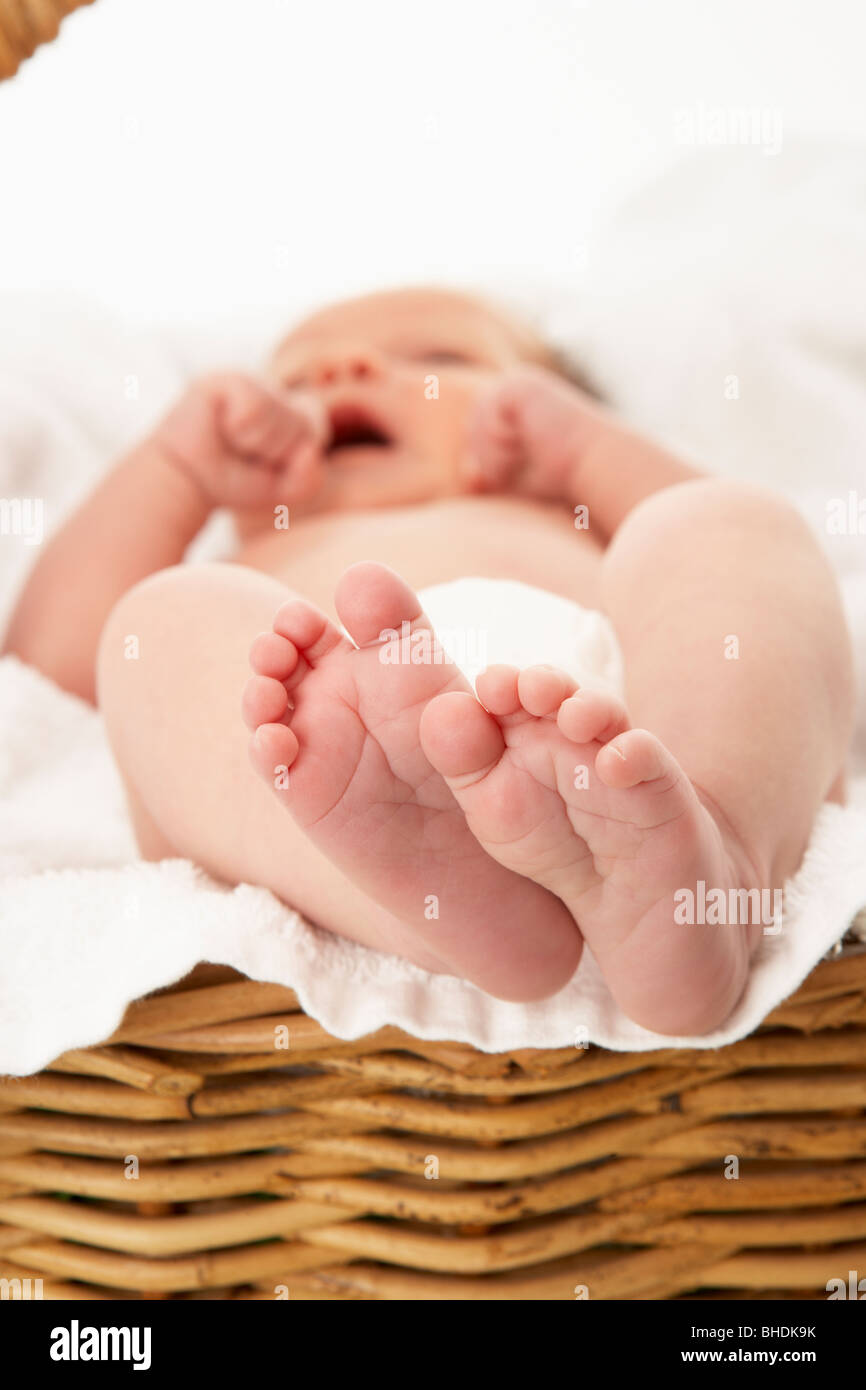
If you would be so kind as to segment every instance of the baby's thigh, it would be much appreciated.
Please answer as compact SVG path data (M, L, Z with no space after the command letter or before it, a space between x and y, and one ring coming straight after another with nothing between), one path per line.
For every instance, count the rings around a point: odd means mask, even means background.
M133 588L116 604L103 631L98 660L98 698L116 759L129 790L134 826L146 858L164 857L169 852L192 857L226 877L226 833L235 820L239 798L255 822L273 810L268 792L253 776L247 765L246 734L240 715L240 697L248 673L248 648L256 633L269 627L276 611L291 593L279 582L235 565L182 566L158 573Z
M133 823L144 858L190 858L217 878L232 884L246 882L264 886L321 925L375 947L387 941L388 915L351 885L300 832L265 783L254 773L248 757L248 732L241 718L240 699L249 674L248 651L255 634L270 628L277 610L293 593L284 584L241 565L178 566L145 580L127 593L111 612L102 637L98 661L98 696L112 747L128 792Z
M228 564L175 567L143 581L121 599L109 617L101 640L98 669L98 694L112 747L127 788L133 823L144 858L191 858L218 879L231 883L251 882L269 889L318 924L370 946L387 948L393 926L390 915L352 885L299 830L269 788L254 772L248 757L248 733L240 714L241 695L250 672L247 659L253 637L271 627L277 609L293 594L284 584L243 566Z

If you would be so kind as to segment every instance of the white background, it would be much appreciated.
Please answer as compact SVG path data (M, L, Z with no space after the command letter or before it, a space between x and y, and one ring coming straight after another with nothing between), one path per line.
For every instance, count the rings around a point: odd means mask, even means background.
M799 132L866 136L863 90L864 6L855 0L435 0L98 0L65 21L61 35L0 88L0 288L62 288L93 294L136 316L170 318L321 300L347 289L410 279L487 280L540 271L558 282L579 274L589 243L615 199L682 154L674 135L678 109L746 106L781 112L786 138Z

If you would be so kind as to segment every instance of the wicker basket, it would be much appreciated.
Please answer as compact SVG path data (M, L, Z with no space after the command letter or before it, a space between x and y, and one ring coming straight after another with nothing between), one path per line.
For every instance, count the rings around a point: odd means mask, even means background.
M37 1077L0 1080L0 1279L40 1280L43 1297L83 1299L497 1299L826 1298L825 1283L866 1265L866 952L855 947L824 963L756 1035L723 1050L622 1054L591 1048L487 1055L452 1043L422 1043L393 1028L349 1044L334 1039L301 1011L293 993L205 965L172 989L134 1004L116 1035L103 1046L66 1054ZM91 0L0 0L0 81L56 33L63 16Z
M39 46L54 39L65 16L84 5L92 3L92 0L0 0L0 81L13 76L23 61L31 56Z
M203 966L170 990L136 1002L106 1045L66 1054L40 1075L0 1081L0 1278L41 1279L44 1298L384 1299L451 1300L505 1299L826 1298L826 1281L866 1266L866 951L860 946L824 962L756 1035L721 1050L614 1053L593 1047L487 1055L461 1044L421 1042L391 1027L351 1044L336 1040L300 1010L292 990L249 981L222 967Z

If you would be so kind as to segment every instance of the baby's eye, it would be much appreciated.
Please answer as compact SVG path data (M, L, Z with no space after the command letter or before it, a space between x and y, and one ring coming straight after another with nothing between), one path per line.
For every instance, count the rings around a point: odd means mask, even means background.
M447 364L470 365L472 360L462 353L444 349L432 349L427 351L423 354L424 360L440 364Z

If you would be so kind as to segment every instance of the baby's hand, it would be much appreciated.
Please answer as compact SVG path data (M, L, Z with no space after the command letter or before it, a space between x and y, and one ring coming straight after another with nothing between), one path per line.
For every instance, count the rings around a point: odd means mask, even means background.
M156 430L156 439L176 466L195 482L209 505L249 510L281 503L289 505L315 492L321 480L323 450L329 430L324 410L317 398L298 392L281 391L251 377L235 373L212 374L193 384Z
M542 367L525 366L508 371L478 402L469 428L469 455L464 466L464 478L470 489L480 492L516 492L541 498L569 501L573 499L577 469L590 433L604 420L601 411L589 395Z

